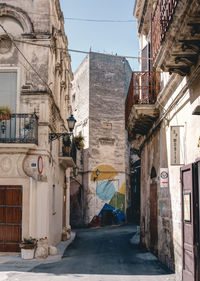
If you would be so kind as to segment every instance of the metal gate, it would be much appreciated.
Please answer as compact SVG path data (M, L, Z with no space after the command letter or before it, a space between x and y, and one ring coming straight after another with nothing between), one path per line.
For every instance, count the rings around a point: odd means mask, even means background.
M0 252L13 252L20 251L19 246L20 241L21 243L22 236L21 238L22 228L22 186L0 186Z

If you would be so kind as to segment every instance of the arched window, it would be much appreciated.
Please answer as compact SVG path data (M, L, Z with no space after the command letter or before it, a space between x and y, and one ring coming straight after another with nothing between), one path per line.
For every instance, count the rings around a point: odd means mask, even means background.
M0 22L8 33L16 35L19 35L23 33L30 34L34 32L33 27L33 25L30 18L27 13L23 10L19 8L17 8L13 6L3 3L1 4L0 5ZM0 35L5 34L1 27L0 29Z
M152 179L157 177L157 175L155 167L153 166L151 170L150 178Z

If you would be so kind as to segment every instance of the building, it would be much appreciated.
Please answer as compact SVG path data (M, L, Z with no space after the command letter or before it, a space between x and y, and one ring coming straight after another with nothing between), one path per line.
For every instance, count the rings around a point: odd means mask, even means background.
M18 251L20 241L31 236L37 239L47 237L50 245L56 245L61 239L62 232L70 229L69 224L69 198L70 170L75 164L71 156L62 153L63 142L55 133L69 133L66 120L70 116L71 111L69 91L71 86L72 74L69 55L67 51L68 42L64 32L64 20L60 7L59 0L32 0L22 1L6 0L0 3L0 107L1 111L0 118L0 219L0 251Z
M75 128L75 136L84 136L84 148L77 158L77 164L79 167L79 175L77 178L82 186L82 191L77 189L77 196L81 194L82 199L75 209L77 209L78 214L82 215L82 223L87 224L93 220L98 219L97 216L102 216L102 209L115 209L118 213L118 222L125 219L125 213L127 206L128 196L126 199L126 194L128 190L128 160L127 135L125 129L125 108L124 104L127 93L131 75L132 72L128 63L125 59L119 58L114 56L100 55L90 52L74 74L74 78L72 90L72 103L74 116L77 121ZM109 217L104 220L108 219L107 223L109 223ZM73 209L73 215L76 210Z
M126 127L128 131L132 149L138 154L141 160L141 181L140 185L141 193L141 214L140 218L141 234L141 243L150 250L157 254L158 258L170 268L176 271L176 280L199 280L199 190L199 158L200 154L199 135L199 116L200 112L199 79L200 72L199 61L200 34L199 29L199 13L200 7L198 1L179 0L171 1L147 1L135 1L134 15L138 21L138 30L142 60L140 72L133 73L126 104Z

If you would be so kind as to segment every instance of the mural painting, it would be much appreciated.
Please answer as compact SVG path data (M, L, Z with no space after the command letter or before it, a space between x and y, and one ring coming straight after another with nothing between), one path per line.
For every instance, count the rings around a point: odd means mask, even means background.
M95 182L96 186L96 214L90 223L90 226L100 226L106 224L119 224L125 221L125 175L116 171L112 166L108 165L98 165L93 171L91 177L91 182Z

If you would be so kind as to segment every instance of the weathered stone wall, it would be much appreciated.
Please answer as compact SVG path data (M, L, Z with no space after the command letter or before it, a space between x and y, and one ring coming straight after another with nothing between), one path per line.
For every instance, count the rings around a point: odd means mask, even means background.
M98 215L105 203L112 204L117 208L125 212L126 175L125 174L127 153L126 152L127 148L125 126L125 100L132 71L126 60L120 58L96 55L91 53L86 58L75 73L75 78L73 84L73 93L76 96L73 103L74 114L77 120L76 133L82 132L85 139L85 148L83 160L84 205L85 217L85 223L89 223L95 215ZM101 192L101 189L110 190L110 195ZM100 170L100 175L96 176L96 169Z
M165 117L161 123L161 127L152 136L146 143L142 151L141 160L142 162L141 173L141 240L151 251L150 222L150 186L151 182L157 182L157 208L158 216L157 220L158 224L158 258L171 269L175 269L177 281L182 279L182 253L183 249L182 234L182 215L181 194L180 167L194 162L200 157L199 136L198 125L199 119L198 115L192 115L192 113L199 102L199 81L196 80L188 87L186 79L181 79L181 84L177 82L181 78L177 77L170 86L166 82L166 86L163 90L163 104L165 111ZM174 165L171 162L171 126L180 126L180 164ZM160 187L160 168L169 168L169 183L168 187ZM149 178L152 165L156 168L157 176L153 181Z
M127 76L125 71L126 61L119 58L94 55L90 55L90 106L89 110L90 122L90 149L91 155L89 163L89 170L93 170L94 166L106 160L111 164L119 171L125 169L125 145L126 147L124 111L125 113L125 101L127 86ZM98 148L99 155L95 152L94 154L92 150Z
M51 0L52 1L40 0L27 0L26 3L22 0L17 1L17 4L15 0L6 0L1 4L5 7L4 9L12 7L16 8L18 11L22 10L31 20L33 24L33 28L36 33L50 33L50 22L51 20L49 14L50 16L50 5L54 6L55 1Z
M160 188L160 168L168 168L168 160L166 156L167 148L165 132L163 129L159 129L155 135L151 137L149 141L146 144L142 152L141 157L141 226L141 242L150 250L154 251L158 256L161 261L166 264L169 268L174 269L174 251L172 235L173 235L172 216L171 196L169 187ZM156 221L152 222L150 218L151 212L151 200L155 200L155 198L151 198L150 194L150 190L153 184L157 186L157 202L155 202L157 207L157 217ZM158 240L156 245L152 244L151 229L157 223ZM151 178L151 171L154 166L156 173L155 177Z
M156 6L152 1L147 1L147 5L144 7L141 1L136 1L135 14L138 20L138 25L140 45L141 50L145 47L148 41L155 46L151 46L152 50L158 46L155 53L154 68L159 71L162 68L160 85L161 87L157 100L156 105L160 112L160 116L149 132L153 135L146 143L142 152L142 164L141 187L142 194L141 201L141 240L151 251L150 222L150 197L149 186L150 182L149 171L150 166L155 162L155 166L157 173L157 178L153 180L157 183L157 210L158 214L157 218L158 228L158 258L169 267L176 270L176 280L179 281L183 279L183 250L184 244L182 239L189 239L189 234L185 235L183 232L183 208L181 200L182 196L181 175L180 168L186 165L196 162L200 155L199 116L194 114L196 107L199 106L199 67L200 61L199 56L194 64L187 64L189 71L184 72L182 67L176 68L178 59L176 58L183 56L181 45L183 41L179 40L179 36L187 42L192 42L193 38L191 30L187 30L191 15L198 22L197 13L199 6L197 1L179 1L172 16L166 32L162 30L163 39L160 46L150 40L151 35L156 39L160 37L151 27L151 16ZM168 187L160 187L159 168L168 168L169 180ZM171 143L177 143L178 137L172 139L171 134L172 126L178 127L180 131L180 146L171 145ZM172 151L175 155L177 151L180 153L180 161L172 164ZM198 224L199 218L194 216L191 223ZM185 269L190 268L185 257ZM160 123L160 129L155 129L154 125ZM195 263L194 259L191 254L190 264ZM155 151L157 146L157 153L152 156L151 150ZM193 183L195 191L198 188L197 184ZM199 253L194 253L195 257L199 258ZM168 73L167 71L173 72L173 74ZM172 65L172 71L169 70Z

